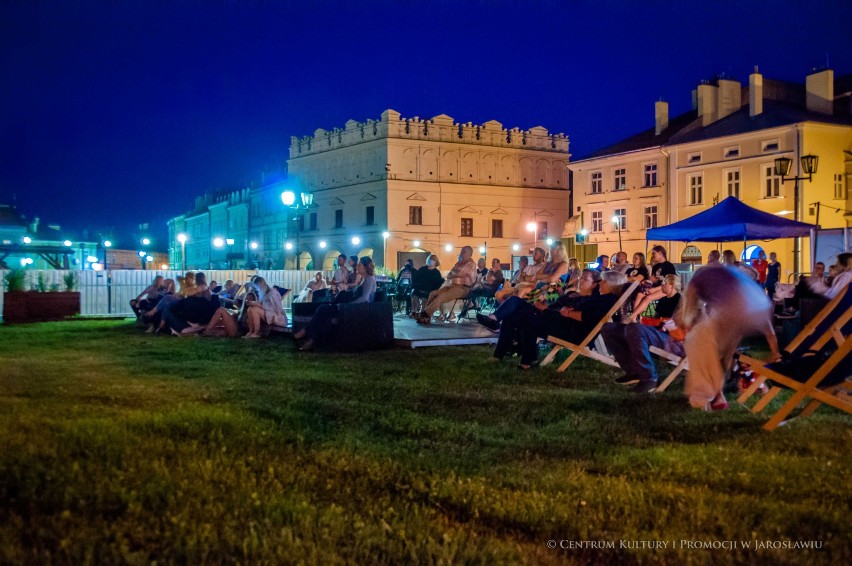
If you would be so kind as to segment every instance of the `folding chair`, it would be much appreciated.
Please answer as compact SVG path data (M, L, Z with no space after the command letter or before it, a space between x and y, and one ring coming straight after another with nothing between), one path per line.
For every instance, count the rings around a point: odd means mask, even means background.
M658 393L662 392L684 371L688 371L688 361L686 356L681 357L677 355L652 345L649 349L651 353L668 361L668 363L675 366L668 376L653 390Z
M559 366L557 371L562 372L569 366L581 355L612 365L612 358L589 348L590 344L595 340L604 324L610 321L612 317L622 306L639 284L638 282L633 282L624 290L619 298L607 313L581 342L576 345L553 336L548 336L547 340L555 345L539 365L545 366L552 362L558 353L564 348L572 351L571 355Z
M819 366L812 368L813 373L804 381L791 374L794 369L789 362L766 363L741 354L740 359L749 364L757 376L752 384L737 399L743 405L765 381L770 380L771 387L750 410L756 413L762 411L780 392L783 388L792 389L795 393L764 426L767 431L777 428L796 407L809 396L812 400L799 415L806 416L814 412L819 405L824 403L852 413L852 403L834 394L852 374L852 358L850 360L852 323L852 292L848 287L836 296L802 331L785 349L785 358L789 360L800 360L813 355L819 356L834 344L838 349L820 364L820 358L811 359Z

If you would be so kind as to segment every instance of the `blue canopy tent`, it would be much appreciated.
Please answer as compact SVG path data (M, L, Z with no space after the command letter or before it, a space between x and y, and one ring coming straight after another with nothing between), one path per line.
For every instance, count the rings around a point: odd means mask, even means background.
M724 242L754 240L766 240L809 236L818 226L787 219L749 207L736 198L731 196L705 211L673 224L647 230L645 239L661 241L708 242Z

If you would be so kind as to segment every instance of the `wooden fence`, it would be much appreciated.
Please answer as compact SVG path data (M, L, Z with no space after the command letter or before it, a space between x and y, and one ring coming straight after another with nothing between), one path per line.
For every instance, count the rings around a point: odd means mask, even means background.
M167 278L175 279L184 272L167 270L111 270L107 272L87 271L73 271L76 277L76 285L74 290L81 292L81 316L134 316L128 302L137 297L151 282L157 274ZM210 270L204 272L208 282L216 281L220 285L229 279L239 283L247 282L254 274L264 278L268 284L291 289L290 293L284 298L283 305L289 310L293 300L309 280L315 275L316 271L278 270ZM47 289L65 290L64 276L70 272L66 270L27 271L25 290L37 290L40 276L43 284ZM5 293L5 271L0 271L0 282ZM0 293L0 317L2 317L4 293ZM324 272L325 277L330 277L332 272Z

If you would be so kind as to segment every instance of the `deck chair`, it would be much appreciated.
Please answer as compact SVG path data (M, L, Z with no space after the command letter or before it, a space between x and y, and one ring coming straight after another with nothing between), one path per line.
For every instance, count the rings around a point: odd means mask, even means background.
M848 287L836 296L802 331L785 349L785 358L789 360L801 360L810 355L815 365L810 376L793 376L793 366L788 362L765 363L747 356L740 356L741 360L749 364L757 376L752 384L738 398L738 403L745 404L762 383L769 381L771 387L750 410L756 413L761 411L784 389L792 389L795 393L763 427L768 430L776 429L806 397L812 399L799 416L806 416L814 412L819 405L824 403L852 413L852 403L835 394L852 374L852 337L852 292ZM827 359L824 354L834 346L838 348Z
M684 371L689 371L687 356L682 357L652 345L649 350L652 354L667 360L668 363L675 366L665 379L653 390L658 393L662 392Z
M619 298L608 312L579 344L574 344L553 336L548 336L547 340L555 345L539 365L545 366L552 362L562 349L568 349L573 353L559 366L557 371L563 372L581 355L612 365L613 361L611 357L589 348L590 344L595 340L604 324L610 321L612 317L622 306L639 284L638 282L633 282L624 290Z

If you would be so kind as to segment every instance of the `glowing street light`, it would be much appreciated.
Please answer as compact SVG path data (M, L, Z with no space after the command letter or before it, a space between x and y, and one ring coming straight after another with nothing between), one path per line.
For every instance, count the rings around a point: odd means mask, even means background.
M360 237L356 236L353 236L351 239L351 243L354 245L360 245L361 241Z
M146 252L142 251L139 251L138 253L139 257L144 257L146 256Z
M222 248L225 244L225 240L221 237L217 237L213 239L213 243L214 247L218 248Z
M292 191L285 191L281 193L282 203L286 206L291 207L295 202L295 193Z
M450 252L453 250L453 245L449 243L448 243L444 246L445 250L445 251Z
M533 232L534 234L534 239L533 246L537 245L538 238L537 237L537 230L538 226L537 222L529 222L526 226L528 231Z
M107 248L111 247L112 246L112 242L110 240L106 240L103 242L103 246Z
M516 243L512 245L512 250L515 251L519 251L520 249L520 244Z
M64 239L63 245L67 247L71 247L73 244L71 241L66 239L65 241Z
M91 264L94 264L98 262L98 258L94 256L90 255L88 255L86 259L87 262Z
M31 237L25 236L22 238L22 242L25 244L30 244L32 241Z
M387 241L390 236L391 236L390 232L386 231L385 230L382 234L383 240L383 263L386 267L387 263Z
M552 246L554 242L555 241L551 238L549 238L546 240L546 244L549 246Z
M150 255L147 255L145 259L146 259L146 264L147 262L151 262L155 259Z
M322 249L326 249L327 245L328 244L324 241L320 241L319 243L319 247Z
M166 264L161 264L161 269L164 270L168 270L169 268L170 267Z
M421 246L421 241L418 240L414 240L412 243L415 248L420 248Z
M619 247L619 251L623 250L622 249L622 248L621 225L619 216L615 215L614 215L611 220L613 224L617 227L618 235Z
M285 245L285 249L289 251L290 251L293 249L293 245L291 242L287 242Z
M250 249L255 250L259 247L258 246L257 242L251 242L250 245Z
M151 242L149 238L143 238L141 241L141 242L143 246L147 246L150 245Z

